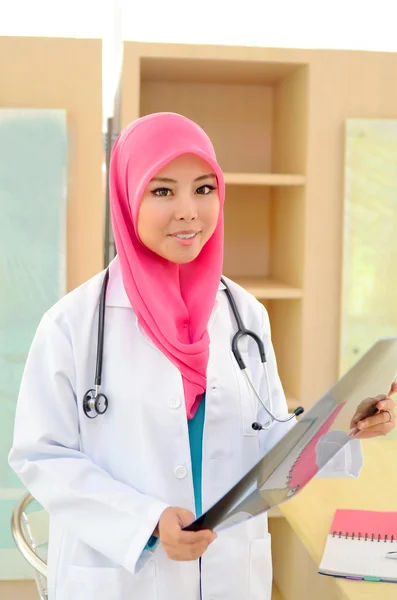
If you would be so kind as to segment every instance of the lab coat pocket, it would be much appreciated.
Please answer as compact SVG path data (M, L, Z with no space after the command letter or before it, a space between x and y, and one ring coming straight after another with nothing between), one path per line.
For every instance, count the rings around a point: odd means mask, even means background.
M252 424L257 420L258 406L258 402L244 374L239 367L233 354L230 350L231 359L233 363L237 381L240 403L242 419L242 426L243 434L247 436L253 436L258 437L258 432L252 429ZM252 375L249 366L249 354L241 351L241 356L247 367L247 374L252 379Z
M130 573L122 568L110 568L82 567L74 566L70 567L65 584L64 593L59 588L55 596L57 600L123 600L130 597L139 600L157 600L155 569L154 563L148 563L143 570L134 575Z
M272 592L272 569L271 546L271 538L270 534L266 534L265 538L255 539L250 542L250 587L249 600L271 600Z

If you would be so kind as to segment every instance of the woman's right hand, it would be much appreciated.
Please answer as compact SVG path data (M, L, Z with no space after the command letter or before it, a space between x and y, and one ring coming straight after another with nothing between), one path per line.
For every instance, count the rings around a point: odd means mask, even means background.
M158 536L168 557L173 560L184 561L196 560L201 557L209 545L216 539L217 535L208 529L197 531L183 531L182 528L195 520L195 515L188 510L178 507L170 507L165 509L160 518L158 526Z

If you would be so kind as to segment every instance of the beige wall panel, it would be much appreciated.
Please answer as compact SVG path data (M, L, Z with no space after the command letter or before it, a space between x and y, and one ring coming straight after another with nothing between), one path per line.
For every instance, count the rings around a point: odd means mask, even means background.
M340 325L342 246L344 180L344 158L345 120L352 117L369 118L397 118L397 54L359 52L313 51L310 64L309 105L309 123L305 231L304 289L302 365L302 392L309 405L329 388L338 376Z
M102 144L102 87L101 44L100 40L46 38L29 38L1 37L0 42L0 106L4 108L32 108L65 109L67 113L67 124L69 136L69 162L67 237L67 288L71 290L103 268L103 232L104 194L102 186L101 164L103 159Z

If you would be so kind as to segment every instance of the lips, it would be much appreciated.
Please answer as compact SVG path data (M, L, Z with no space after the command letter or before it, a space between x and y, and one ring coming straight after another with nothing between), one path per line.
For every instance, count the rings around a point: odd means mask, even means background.
M179 232L172 234L170 234L170 237L173 237L175 241L179 244L183 246L190 246L194 244L197 237L200 233L199 231L185 231L187 230Z
M179 231L175 233L170 234L171 236L186 235L191 235L199 233L198 231L186 230L182 230L184 231Z

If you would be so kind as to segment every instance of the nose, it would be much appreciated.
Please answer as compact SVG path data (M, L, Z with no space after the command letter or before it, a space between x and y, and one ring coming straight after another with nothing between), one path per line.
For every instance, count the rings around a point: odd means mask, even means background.
M197 219L198 215L198 211L197 202L195 197L189 194L185 194L180 197L175 210L175 218L178 220L183 220L189 222Z

